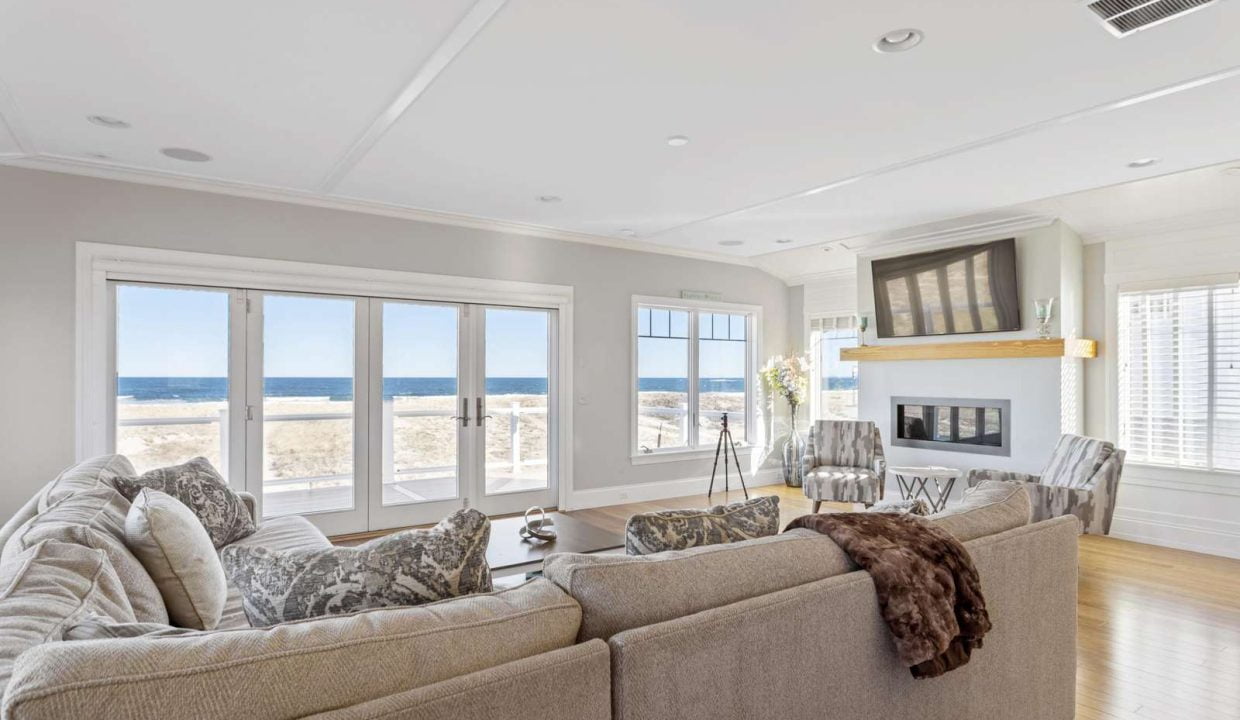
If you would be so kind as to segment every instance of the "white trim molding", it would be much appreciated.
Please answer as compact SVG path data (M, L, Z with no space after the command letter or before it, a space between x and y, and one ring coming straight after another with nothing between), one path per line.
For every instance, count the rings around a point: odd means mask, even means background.
M569 286L396 271L94 243L78 242L76 250L75 447L78 460L109 451L112 377L111 325L115 317L108 290L110 281L128 281L243 289L546 308L557 310L558 353L555 359L558 368L557 407L559 414L554 450L559 472L558 502L564 505L573 488L573 289Z

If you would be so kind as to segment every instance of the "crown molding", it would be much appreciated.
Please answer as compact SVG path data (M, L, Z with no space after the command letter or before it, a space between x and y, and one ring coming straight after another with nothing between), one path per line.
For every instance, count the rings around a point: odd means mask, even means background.
M436 211L281 187L207 178L122 165L111 161L93 161L88 159L50 154L0 156L0 165L162 187L314 207L516 235L578 243L610 248L750 267L757 267L750 258L672 247L636 240L627 240L531 224Z
M1004 218L971 222L926 230L913 229L840 241L837 245L844 249L856 252L859 258L870 259L882 256L934 249L962 242L988 239L1005 235L1019 235L1050 226L1058 218L1037 214L1030 214Z
M848 268L841 268L820 272L795 275L784 278L784 283L790 287L817 282L822 282L834 280L852 279L856 277L857 271L855 266Z
M1234 234L1232 226L1240 225L1240 209L1229 208L1205 213L1195 213L1148 221L1107 227L1095 232L1082 233L1083 241L1087 244L1097 244L1111 242L1120 242L1145 238L1210 230L1216 228L1228 228L1228 234Z

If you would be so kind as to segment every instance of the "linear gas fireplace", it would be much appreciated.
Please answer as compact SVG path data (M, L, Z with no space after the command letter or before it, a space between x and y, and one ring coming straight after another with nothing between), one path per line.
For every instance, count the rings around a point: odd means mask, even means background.
M1009 400L915 397L892 397L893 445L920 448L1007 456L1011 455L1011 404Z

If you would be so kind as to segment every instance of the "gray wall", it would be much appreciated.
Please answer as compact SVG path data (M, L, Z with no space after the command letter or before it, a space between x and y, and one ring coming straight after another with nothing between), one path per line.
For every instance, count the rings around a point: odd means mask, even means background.
M1106 290L1104 282L1105 270L1105 245L1101 243L1084 246L1083 260L1084 284L1084 316L1081 336L1098 340L1098 358L1084 364L1084 434L1094 437L1107 438L1106 413L1106 366L1110 349L1106 342Z
M586 489L700 476L709 473L709 460L633 466L629 462L630 295L636 294L676 296L682 288L719 291L726 300L764 306L763 357L788 349L789 291L779 279L749 267L251 199L0 167L0 399L0 447L6 472L0 482L0 517L9 517L26 497L74 460L74 253L77 240L279 259L570 285L575 287L575 391L579 401L575 409L575 488Z

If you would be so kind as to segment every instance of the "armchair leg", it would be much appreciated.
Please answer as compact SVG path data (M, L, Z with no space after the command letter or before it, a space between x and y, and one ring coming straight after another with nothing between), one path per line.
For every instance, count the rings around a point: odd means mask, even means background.
M820 508L821 504L821 501L815 500L812 506L812 512L815 514L819 513Z

